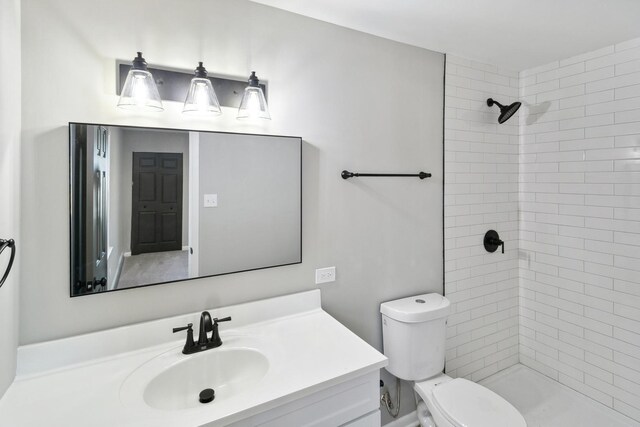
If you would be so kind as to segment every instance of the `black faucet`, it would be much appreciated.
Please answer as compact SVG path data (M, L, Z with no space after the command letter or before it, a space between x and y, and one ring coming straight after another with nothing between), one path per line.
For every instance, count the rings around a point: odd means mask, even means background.
M219 334L218 327L218 323L221 322L232 321L231 317L222 318L220 319L216 318L212 319L210 315L207 311L201 313L200 322L199 337L197 343L194 342L192 324L190 323L184 327L173 328L173 334L187 329L187 338L182 353L185 354L191 354L207 350L218 347L222 345L222 341ZM207 333L213 332L210 340Z
M207 311L201 312L199 331L198 346L206 345L209 341L208 336L208 332L212 331L212 320L210 315Z

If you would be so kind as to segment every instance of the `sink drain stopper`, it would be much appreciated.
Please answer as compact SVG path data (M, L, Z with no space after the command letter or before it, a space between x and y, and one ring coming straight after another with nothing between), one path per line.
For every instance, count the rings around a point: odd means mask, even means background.
M203 390L202 390L199 395L199 401L204 404L209 403L215 399L215 392L212 388L208 388Z

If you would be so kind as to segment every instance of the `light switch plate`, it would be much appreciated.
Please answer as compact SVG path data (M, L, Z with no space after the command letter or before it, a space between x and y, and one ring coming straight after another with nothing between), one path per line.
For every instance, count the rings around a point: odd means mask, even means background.
M318 269L316 269L315 278L315 283L318 284L330 282L334 282L336 279L336 269L334 265L333 267L329 267Z
M205 194L204 197L204 207L207 208L211 208L216 207L218 206L217 195L218 194Z

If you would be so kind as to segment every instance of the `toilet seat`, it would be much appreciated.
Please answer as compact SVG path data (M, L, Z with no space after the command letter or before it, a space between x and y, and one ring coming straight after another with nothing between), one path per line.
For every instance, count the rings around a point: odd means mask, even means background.
M526 422L517 409L504 399L492 391L476 383L460 378L436 384L427 382L415 384L423 393L418 393L422 396L429 396L431 403L435 408L452 426L459 427L526 427Z

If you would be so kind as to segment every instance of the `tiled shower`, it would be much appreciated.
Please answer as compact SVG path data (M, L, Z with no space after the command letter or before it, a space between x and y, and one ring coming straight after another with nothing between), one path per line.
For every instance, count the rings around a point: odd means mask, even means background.
M452 303L452 314L448 320L447 373L454 377L461 376L477 381L518 362L518 127L517 116L500 126L497 121L497 114L487 106L486 99L491 97L508 104L518 98L518 74L489 65L447 55L445 94L445 294ZM489 254L482 245L484 233L490 229L497 230L505 244L504 255L499 251Z
M452 301L454 312L448 325L447 373L477 380L519 362L633 419L640 422L640 198L640 38L517 73L462 58L447 56L445 99L445 292ZM522 101L520 113L501 126L497 122L497 109L485 106L489 96L503 103ZM486 253L482 244L482 235L493 227L505 242L505 253Z

